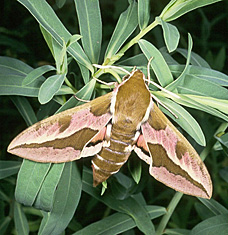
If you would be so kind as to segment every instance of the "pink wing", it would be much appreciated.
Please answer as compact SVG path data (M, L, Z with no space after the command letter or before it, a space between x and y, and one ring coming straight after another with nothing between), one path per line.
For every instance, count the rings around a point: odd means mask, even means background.
M204 164L195 150L185 138L173 125L154 103L148 121L141 125L142 133L138 140L135 151L140 157L150 165L150 173L155 179L176 190L184 193L205 198L210 198L212 194L212 185L210 176Z
M93 155L101 150L106 130L106 126L112 116L110 112L110 106L112 93L109 93L81 106L70 109L41 121L28 128L17 136L11 143L8 148L8 152L19 156L28 159L39 162L50 162L57 163L71 161L78 159L81 157L85 157Z

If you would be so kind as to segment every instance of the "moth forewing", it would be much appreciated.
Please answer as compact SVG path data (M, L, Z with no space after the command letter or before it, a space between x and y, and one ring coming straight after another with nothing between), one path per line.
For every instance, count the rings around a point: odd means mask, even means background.
M76 160L81 157L81 153L85 146L98 135L101 138L105 136L105 133L99 134L107 124L111 118L110 110L111 92L90 102L55 115L39 122L28 128L16 137L11 143L8 148L8 152L33 161L42 162L52 162L56 163ZM92 147L104 140L99 139L94 143ZM85 151L82 155L85 156Z

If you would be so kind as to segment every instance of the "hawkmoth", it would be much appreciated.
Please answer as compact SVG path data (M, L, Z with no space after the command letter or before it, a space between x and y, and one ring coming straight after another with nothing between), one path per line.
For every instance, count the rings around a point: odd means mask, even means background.
M143 73L139 70L134 70L130 75L111 92L106 94L80 106L70 109L41 121L28 128L17 136L10 144L8 148L8 152L33 161L58 163L77 160L83 157L94 156L92 160L93 176L93 185L96 186L107 179L112 175L118 172L122 166L128 159L133 150L144 161L149 165L149 172L155 179L176 190L191 195L206 198L210 198L212 194L212 185L210 176L204 164L195 150L185 138L166 117L154 103Z

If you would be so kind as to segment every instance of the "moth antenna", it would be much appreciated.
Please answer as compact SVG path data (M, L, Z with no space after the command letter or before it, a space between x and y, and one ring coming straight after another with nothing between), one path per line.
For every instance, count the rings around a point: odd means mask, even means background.
M103 65L93 64L93 66L101 69L110 68L117 69L121 70L129 75L132 74L130 72L123 68L118 66L108 65Z
M99 79L95 77L92 78L94 79L98 82L105 85L110 86L112 86L116 84L116 82L106 82Z
M160 101L157 97L152 94L151 93L152 98L158 102L156 103L158 103L171 113L175 118L179 118L178 117L173 111Z
M72 95L75 96L73 97L82 102L83 102L87 103L91 101L90 100L86 100L78 98L76 95Z
M162 87L156 83L152 81L151 82L150 75L150 67L149 67L151 62L154 57L151 57L148 62L147 69L148 79L146 79L144 80L148 82L148 86L150 83L158 88L162 91L163 91L172 96L179 99L180 97L176 94Z

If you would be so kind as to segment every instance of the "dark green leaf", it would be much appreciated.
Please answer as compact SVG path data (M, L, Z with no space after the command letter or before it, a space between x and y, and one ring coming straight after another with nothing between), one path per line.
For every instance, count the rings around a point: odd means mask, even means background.
M0 179L3 179L17 173L19 171L21 164L21 162L17 161L0 161Z
M217 234L222 235L227 235L228 233L228 214L224 215L218 215L210 218L196 225L192 230L190 234L191 235L205 235L205 234L209 235L213 235Z
M77 207L81 194L81 179L80 174L76 166L75 161L66 163L57 188L54 201L53 208L50 212L44 213L44 218L42 221L39 232L40 235L48 234L51 235L59 234L63 232L69 223L73 216Z
M32 107L27 99L28 98L17 96L12 96L11 99L15 105L28 126L29 126L37 122L37 119L34 111Z
M52 164L48 163L39 163L27 160L24 160L22 164L21 168L18 174L16 190L15 191L15 197L18 202L23 204L27 206L32 206L42 185L45 178Z
M24 235L29 234L29 227L28 222L21 205L15 201L14 206L14 219L16 230L18 235Z

